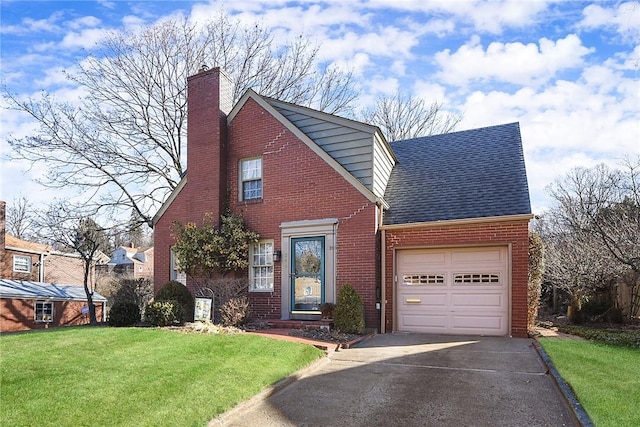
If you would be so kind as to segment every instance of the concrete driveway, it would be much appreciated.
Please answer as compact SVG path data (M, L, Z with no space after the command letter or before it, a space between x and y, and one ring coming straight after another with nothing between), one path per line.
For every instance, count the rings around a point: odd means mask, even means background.
M578 426L571 410L550 376L529 339L490 337L448 336L396 333L377 335L353 348L331 353L328 358L300 372L297 379L284 387L248 402L212 421L209 425L242 426Z

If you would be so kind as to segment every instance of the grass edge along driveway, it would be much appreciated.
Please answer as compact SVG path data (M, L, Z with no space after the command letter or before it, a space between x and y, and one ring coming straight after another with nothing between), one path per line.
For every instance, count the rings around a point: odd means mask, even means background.
M554 338L537 338L562 377L570 386L596 427L613 426L640 426L640 392L640 374L638 370L640 366L640 351L636 349L609 345L585 340L570 340Z
M142 328L75 327L0 336L0 426L94 426L98 425L121 426L205 426L208 421L322 356L322 351L310 346L247 334L216 335L204 334L188 334L159 329Z

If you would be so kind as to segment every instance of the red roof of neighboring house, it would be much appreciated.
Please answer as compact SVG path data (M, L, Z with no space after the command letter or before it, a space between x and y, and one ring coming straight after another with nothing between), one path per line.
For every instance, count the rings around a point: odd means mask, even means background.
M5 247L11 247L11 248L24 250L30 252L45 253L49 252L53 249L48 245L30 242L20 239L7 233L5 236Z

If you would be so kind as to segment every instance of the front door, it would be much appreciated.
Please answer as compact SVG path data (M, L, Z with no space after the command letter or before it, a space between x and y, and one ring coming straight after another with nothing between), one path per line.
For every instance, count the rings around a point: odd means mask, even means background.
M312 319L321 318L320 305L324 302L325 284L325 236L315 237L291 238L291 269L290 273L291 281L291 319Z

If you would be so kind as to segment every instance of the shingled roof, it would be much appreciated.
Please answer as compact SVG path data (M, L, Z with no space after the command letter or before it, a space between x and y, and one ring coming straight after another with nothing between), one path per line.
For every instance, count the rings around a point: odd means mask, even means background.
M386 225L525 214L531 214L529 194L519 124L507 124L394 142L390 144L398 160L392 172L385 194L385 199L390 207L384 219Z

